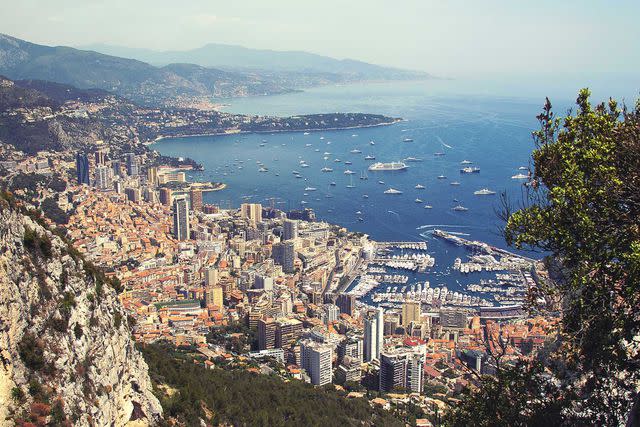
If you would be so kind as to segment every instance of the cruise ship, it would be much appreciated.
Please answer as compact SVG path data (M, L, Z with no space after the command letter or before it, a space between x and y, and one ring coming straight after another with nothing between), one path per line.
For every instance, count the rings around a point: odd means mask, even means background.
M394 162L386 163L378 162L369 166L369 171L390 171L404 170L408 167L404 162Z
M460 169L460 173L467 173L465 174L474 173L478 173L480 172L480 168L476 167L465 167Z
M486 188L483 188L483 189L475 191L474 194L475 195L494 195L497 193L494 191L490 190Z
M386 190L385 189L384 194L398 195L403 193L402 192L402 191L392 188L390 188Z

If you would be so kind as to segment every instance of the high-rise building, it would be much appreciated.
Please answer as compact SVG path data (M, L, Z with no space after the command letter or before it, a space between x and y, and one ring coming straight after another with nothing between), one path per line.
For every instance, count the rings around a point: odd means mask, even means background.
M114 160L111 162L111 166L113 171L113 175L117 177L122 177L122 169L121 162L118 160Z
M156 185L158 184L158 180L157 167L149 167L147 170L147 181L149 185Z
M101 150L97 150L94 154L95 158L95 164L98 165L105 165L106 163L106 151L103 149L99 149Z
M263 289L266 291L272 291L273 289L273 278L271 277L258 274L256 274L254 278L254 288L257 289Z
M359 383L361 379L362 375L361 366L360 364L361 363L347 357L338 367L336 371L336 381L342 384L348 382L352 382Z
M324 324L327 325L330 323L337 321L338 317L339 311L338 307L334 304L327 303L323 305L322 319Z
M392 391L396 389L402 389L417 393L422 393L424 384L424 368L425 358L423 353L409 349L398 349L381 353L379 381L379 391Z
M139 188L125 188L125 194L128 200L129 200L135 203L139 203L141 200L141 193Z
M362 338L355 336L349 336L339 343L337 348L339 360L343 360L344 358L348 357L361 363L363 360L363 342Z
M191 208L194 212L197 211L202 211L203 203L203 195L202 190L198 189L191 189L190 192L190 196Z
M306 340L301 343L301 356L302 366L310 376L312 384L321 386L332 383L332 367L333 349L331 345L323 344L310 340Z
M130 176L137 176L139 172L138 162L136 157L134 153L126 153L125 156L126 163L127 173Z
M356 306L356 299L355 295L345 294L339 294L336 299L336 304L340 310L340 314L341 313L347 314L352 317Z
M90 185L90 180L89 161L87 155L84 153L77 153L76 157L76 161L77 177L78 184L85 184Z
M413 322L419 322L421 317L421 305L420 301L415 301L407 300L403 303L402 310L402 326L406 328Z
M241 216L247 219L254 225L262 221L262 205L260 204L243 203L241 206Z
M272 254L275 264L281 265L285 273L293 273L295 270L294 266L295 258L295 250L294 243L290 241L277 243L273 245Z
M276 347L281 348L289 345L295 342L298 338L302 331L303 327L302 322L296 319L283 318L278 320L276 324Z
M102 165L97 167L95 173L95 184L98 189L104 190L111 189L111 169L107 166Z
M215 286L218 284L219 278L219 272L217 268L215 267L209 267L205 270L204 274L205 284L207 286Z
M258 338L258 344L259 350L272 349L276 347L276 330L277 326L275 321L271 318L257 320L259 321L257 322Z
M382 350L384 342L384 317L382 308L372 309L367 311L364 317L364 360L367 362L380 358L380 353Z
M173 231L174 237L178 240L185 240L189 239L190 235L190 228L189 217L188 202L183 196L182 198L175 198L173 205Z
M296 220L290 220L288 219L284 221L283 232L283 240L292 240L297 238L298 236L298 221Z
M223 305L223 288L220 286L211 285L206 287L205 300L207 306L216 306L222 309Z
M160 188L159 199L161 204L165 206L171 206L172 204L172 190L169 188L162 187L164 188Z

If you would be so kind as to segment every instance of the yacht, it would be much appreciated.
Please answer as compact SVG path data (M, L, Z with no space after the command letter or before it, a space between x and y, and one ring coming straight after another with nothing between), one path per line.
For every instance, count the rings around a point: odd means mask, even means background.
M405 138L404 137L403 142L413 142L413 139L411 138Z
M461 205L456 205L456 206L452 208L455 211L459 211L461 212L468 211L468 208L465 207Z
M362 212L361 211L357 211L356 214L357 215L362 215Z
M330 185L332 186L336 186L336 183L335 182L331 182Z
M468 165L474 163L468 160L464 160L459 163L462 165Z
M347 161L344 162L345 165L352 165L352 162L347 160Z
M420 184L418 184L413 188L418 189L425 189L425 186Z
M293 170L292 173L294 175L299 175L300 173L299 171Z
M324 136L322 136L318 139L323 140L325 139Z
M379 184L383 185L386 183L383 181L378 181Z
M419 162L423 160L420 158L412 157L408 157L403 161L412 162Z
M368 155L363 159L368 160L375 160L375 156L371 155Z
M301 200L301 204L303 204L303 205L308 203L308 202L303 200L302 202Z
M443 156L446 154L443 152L436 152L435 151L434 156Z
M369 171L394 171L403 170L407 169L407 165L402 162L394 162L386 163L378 162L369 166Z
M305 163L301 164L302 169L303 168L306 168L311 167L306 163Z
M368 143L371 145L375 145L375 143L373 140Z
M460 169L460 173L466 173L464 174L475 173L479 173L481 168L468 166Z
M365 195L364 193L363 198L368 199L369 197L366 193Z
M528 170L528 168L524 166L522 166L517 169L519 170Z
M424 208L427 209L432 209L432 206L430 205L425 205Z
M333 160L335 161L334 162L338 163L342 161L338 158L337 158Z
M268 169L264 167L262 167L257 171L262 172L268 172Z
M415 199L415 203L419 203L420 204L424 202L421 200L422 199L417 198Z
M323 154L324 156L328 156L332 154L329 152L324 152Z
M513 179L528 179L529 177L529 175L520 173L510 177Z
M355 149L354 149L350 151L350 153L355 154L360 154L361 152L361 150Z
M446 179L446 176L442 175L440 175L436 178L442 180Z
M308 135L311 133L307 132L304 132L303 135Z
M263 143L260 143L259 146L261 147L263 147L267 144Z
M312 187L306 187L304 191L316 191L317 189L318 188Z
M311 147L313 145L309 143L308 143L304 145L307 147Z
M392 188L390 188L386 190L385 189L384 194L398 195L403 193L402 192L402 191Z
M454 181L449 183L451 184L449 185L455 186L459 186L460 184L460 182Z
M352 175L356 173L348 169L344 171L344 174L347 175Z
M321 151L317 148L313 151L317 152Z
M320 170L323 172L333 172L333 169L328 167L324 167Z
M494 191L490 190L487 188L483 188L483 189L475 191L474 194L475 195L494 195L497 193Z

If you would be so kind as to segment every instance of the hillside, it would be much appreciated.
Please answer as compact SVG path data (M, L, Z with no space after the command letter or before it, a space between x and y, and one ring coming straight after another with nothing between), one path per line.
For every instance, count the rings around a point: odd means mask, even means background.
M222 98L228 97L272 94L286 92L291 90L255 76L200 67L199 72L184 74L178 70L166 67L159 68L137 60L129 59L66 47L54 47L39 45L8 36L0 34L0 74L15 80L33 79L51 81L75 86L82 89L95 88L107 90L142 104L170 104L175 101L193 98L214 96Z
M135 59L158 65L164 65L172 63L190 63L208 67L213 67L225 69L251 69L306 73L327 73L334 74L335 78L372 80L383 79L422 79L431 77L428 73L381 66L351 59L338 59L301 51L285 51L254 49L238 46L212 43L192 50L175 51L156 51L147 49L131 48L101 44L88 45L83 48L111 55Z
M0 199L0 243L3 249L0 261L0 362L0 425L11 425L30 422L34 425L125 425L134 419L154 423L162 417L162 408L152 393L147 365L135 347L128 328L127 318L108 279L80 256L75 250L48 229L36 214L30 214L4 193Z

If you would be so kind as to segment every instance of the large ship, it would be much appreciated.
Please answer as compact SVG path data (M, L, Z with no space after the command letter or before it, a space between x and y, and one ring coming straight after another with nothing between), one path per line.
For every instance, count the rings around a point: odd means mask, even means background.
M460 173L478 173L480 172L480 168L476 167L465 167L461 169L460 168Z
M497 193L494 191L490 190L486 188L483 188L483 189L475 191L474 194L475 195L494 195Z
M402 192L402 191L394 189L395 188L390 188L386 190L385 189L384 194L398 195L403 193Z
M387 163L377 162L371 165L367 168L371 171L390 171L405 170L408 166L403 162L393 162Z

